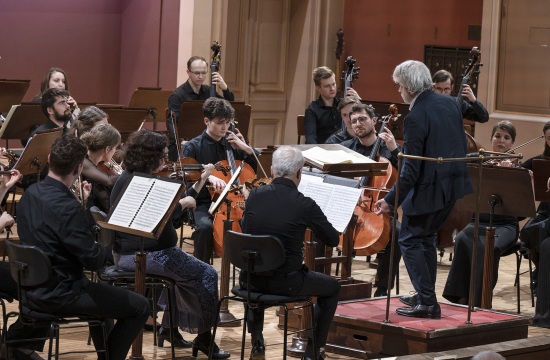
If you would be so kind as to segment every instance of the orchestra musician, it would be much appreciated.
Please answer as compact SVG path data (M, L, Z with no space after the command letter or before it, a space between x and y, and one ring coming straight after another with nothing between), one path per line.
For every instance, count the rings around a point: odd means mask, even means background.
M337 305L340 285L337 280L327 275L309 270L303 263L303 248L306 228L310 228L319 240L328 246L337 246L339 239L339 234L329 222L317 204L310 198L305 196L298 191L297 187L300 181L304 159L299 149L281 145L273 154L271 171L273 180L270 184L254 188L250 192L243 190L246 199L245 212L242 222L243 232L258 235L276 235L282 242L286 250L286 262L278 269L265 275L256 273L251 275L252 291L286 295L309 295L318 297L314 310L315 318L315 334L316 354L320 354L319 348L325 345L329 330ZM262 308L250 309L248 325L253 345L251 359L263 359L265 355L265 344L262 334L264 313ZM313 359L312 335L310 332L305 353L302 359ZM246 289L246 273L241 270L240 285Z
M397 309L398 314L406 316L440 319L441 310L436 298L435 287L437 264L436 235L458 199L473 191L465 162L446 162L442 164L405 158L399 177L399 196L397 203L402 205L403 217L398 241L405 264L413 286L417 294L410 296L401 296L400 300L410 307ZM408 155L432 157L464 157L466 153L466 144L460 111L455 101L449 97L435 93L432 89L432 79L428 68L422 62L409 60L398 65L393 72L393 81L405 103L409 103L411 111L404 119L404 153ZM394 207L397 183L384 198L376 202L376 213L395 211Z
M332 70L325 66L321 66L313 70L313 80L315 84L316 91L319 93L319 97L309 105L305 112L305 117L304 121L306 144L324 144L333 133L345 128L338 107L340 99L336 97L337 91L335 76ZM348 96L352 96L360 100L361 99L357 93L353 88L348 88Z
M188 196L180 199L170 221L165 227L158 240L144 239L144 247L147 252L146 263L147 273L168 277L176 281L172 310L177 326L170 330L168 311L163 314L162 326L158 331L158 344L162 347L165 340L170 341L170 332L172 332L174 346L182 348L191 347L193 356L197 356L198 350L208 355L211 336L211 328L218 319L216 310L218 298L218 274L212 266L189 255L177 246L178 237L173 223L180 225L184 208L195 208L195 201L192 195L201 189L214 168L213 164L204 165L204 170L199 181L188 191ZM112 190L111 199L113 203L121 193L124 186L134 172L153 174L162 170L168 154L168 140L164 135L146 130L141 130L132 134L126 142L123 154L125 169ZM139 250L140 240L139 236L116 232L114 249L115 265L125 271L135 271L135 252ZM179 332L178 327L188 332L198 334L192 344L184 340ZM213 352L213 359L225 359L231 355L215 345ZM162 293L160 303L166 309L167 300Z
M376 134L375 125L377 120L373 107L359 102L354 104L349 112L350 121L356 137L341 144L346 147L368 157L370 156L378 136L383 140L379 150L379 155L389 160L391 165L397 169L398 163L398 153L402 150L401 146L397 144L393 135L390 130L386 127L384 133ZM387 289L389 270L391 241L384 250L377 254L378 264L375 280L376 289L374 297L387 295ZM393 288L401 254L397 246L394 252L394 263L392 285ZM396 229L400 227L399 221ZM396 220L392 217L392 221ZM400 233L398 229L397 235Z
M86 153L86 147L81 140L70 136L63 136L55 140L49 155L49 168L48 175L44 180L32 185L24 192L17 209L18 230L22 244L36 246L42 250L53 264L52 277L47 283L25 291L26 306L42 312L60 314L84 314L117 320L115 326L108 330L107 344L103 344L103 330L96 326L90 327L90 333L97 349L106 349L111 360L124 360L133 341L145 323L150 311L149 303L146 298L130 290L90 281L83 272L84 268L98 272L105 264L105 249L98 244L87 223L85 210L69 190L80 174Z
M109 182L117 181L120 169L115 168L112 162L112 158L118 147L121 141L121 136L117 129L109 124L100 124L85 132L80 138L86 145L88 150L86 158L90 163L109 177ZM87 203L87 208L94 206L98 207L102 211L108 213L110 208L110 191L111 187L100 182L96 181L92 178L87 178L85 175L85 180L92 184L92 190Z
M533 285L536 290L537 279L539 271L539 258L540 260L539 247L540 243L549 236L548 231L548 220L550 217L550 203L542 201L537 208L536 217L528 220L521 230L520 233L520 238L530 250L531 259L536 267L533 271ZM550 122L547 122L543 128L543 132L545 140L543 153L535 156L522 163L522 167L532 170L533 160L541 159L542 160L550 160Z
M540 257L541 261L538 267L539 273L537 288L537 298L536 302L535 315L533 319L533 326L550 328L550 261L547 260L550 259L550 238L547 234L545 239L541 241L539 248ZM547 181L547 191L550 191L550 177Z
M187 68L188 80L177 88L174 91L168 100L168 108L171 114L166 118L168 132L170 141L169 150L169 160L174 161L178 160L176 141L174 134L176 125L179 121L180 106L183 101L188 100L207 100L210 96L210 87L204 84L208 74L208 63L203 57L197 56L193 56L187 62ZM215 72L211 74L211 82L217 85L222 91L222 95L216 94L219 97L230 101L234 101L234 95L231 91L219 72Z
M353 139L355 136L355 132L349 118L349 113L351 109L355 104L360 103L360 100L352 96L347 96L339 101L338 106L338 110L340 114L343 121L343 128L338 132L333 134L326 140L325 144L340 144L345 141Z
M41 83L40 92L32 99L31 103L41 103L42 97L46 90L54 88L60 89L69 92L69 85L66 73L63 69L56 67L51 67L45 75ZM74 119L79 115L80 110L76 101L73 97L69 96L68 95L67 102L70 108L72 114L72 118Z
M489 119L489 115L487 110L481 102L476 97L468 84L463 84L462 94L459 95L461 111L463 118L481 123L486 123ZM451 95L454 88L454 79L451 73L445 70L438 70L433 76L433 90L438 93L442 94Z
M41 105L42 111L47 120L45 123L37 127L30 135L29 140L36 132L63 127L64 133L68 128L67 123L72 119L72 115L69 103L68 104L69 93L65 90L57 88L53 88L45 91L41 99Z
M443 292L443 297L454 303L463 304L468 304L469 294L469 284L474 233L474 217L469 224L456 235L454 249L454 257ZM495 230L493 277L492 287L494 288L498 279L498 268L501 254L514 245L517 241L519 228L518 218L514 216L498 215L493 215L493 226ZM479 241L477 247L477 254L483 254L477 257L476 261L475 284L475 302L473 306L479 307L481 305L484 262L484 253L486 238L486 229L489 225L489 213L481 213L479 217ZM511 149L516 137L516 129L510 121L500 121L493 128L491 136L492 150L498 152L506 152ZM502 160L498 166L511 166L510 160Z
M257 162L250 147L245 143L243 135L239 132L234 133L229 130L230 123L234 118L235 111L228 101L220 98L208 98L203 105L204 122L207 128L203 133L185 144L182 151L184 157L194 158L200 164L216 163L223 160L227 160L227 151L231 151L236 160L244 160L256 171ZM191 236L194 242L194 253L195 257L205 262L210 262L213 250L213 223L212 218L208 211L212 201L210 193L205 186L199 193L196 199L197 205L194 216L196 225L196 229ZM214 175L210 175L208 180L212 188L220 193L226 185L225 181Z

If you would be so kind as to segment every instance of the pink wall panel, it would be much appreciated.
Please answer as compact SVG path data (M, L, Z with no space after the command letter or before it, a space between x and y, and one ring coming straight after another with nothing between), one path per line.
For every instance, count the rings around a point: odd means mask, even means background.
M346 0L344 8L344 48L342 60L351 54L357 61L357 66L361 67L360 76L354 87L364 99L403 102L393 85L391 75L396 65L405 60L412 59L423 61L424 55L424 45L455 46L466 47L479 46L479 42L467 40L467 25L481 25L482 9L482 0L454 0L450 1L430 0L401 1L393 0L384 1L372 0ZM435 36L435 27L438 27L437 38ZM343 62L341 68L345 69Z
M24 100L30 100L38 92L41 79L50 67L55 66L63 68L67 73L72 95L80 102L118 102L120 57L120 29L121 25L120 2L108 0L54 0L50 1L28 0L0 0L0 10L2 19L0 34L0 78L17 79L31 79L31 85Z

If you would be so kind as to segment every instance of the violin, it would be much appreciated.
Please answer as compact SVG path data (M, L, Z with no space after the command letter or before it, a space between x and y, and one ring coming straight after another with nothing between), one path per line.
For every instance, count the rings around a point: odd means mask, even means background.
M120 165L113 160L111 158L111 161L109 162L102 161L97 164L98 169L104 173L110 176L114 175L118 175L122 174L123 169Z
M170 162L166 163L161 171L157 173L158 176L167 177L167 178L183 180L185 178L186 181L191 182L197 181L200 179L203 168L203 165L198 163L195 159L188 157L181 159L181 162ZM214 164L215 170L219 171L226 175L228 174L231 168L229 166L225 166L221 162L217 162L219 163Z
M221 45L217 42L219 41L214 41L211 46L211 50L213 51L212 59L210 67L211 74L210 97L216 97L216 85L213 81L213 73L218 72L221 65Z

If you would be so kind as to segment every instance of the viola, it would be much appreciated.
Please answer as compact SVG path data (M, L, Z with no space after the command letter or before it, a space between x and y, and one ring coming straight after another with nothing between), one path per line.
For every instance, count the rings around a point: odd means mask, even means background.
M359 183L359 187L364 188L357 206L354 213L358 218L354 233L354 248L357 255L367 256L372 255L384 249L390 238L391 227L389 214L385 213L380 215L376 215L373 210L374 204L379 200L382 190L391 188L396 181L398 175L391 164L388 159L378 155L382 140L379 136L374 145L369 158L374 161L385 162L388 164L386 175L371 177L363 176ZM386 124L390 121L395 121L399 116L397 106L393 104L389 108L389 114L381 119L382 124L379 133L384 132ZM343 243L342 235L340 241L340 247Z

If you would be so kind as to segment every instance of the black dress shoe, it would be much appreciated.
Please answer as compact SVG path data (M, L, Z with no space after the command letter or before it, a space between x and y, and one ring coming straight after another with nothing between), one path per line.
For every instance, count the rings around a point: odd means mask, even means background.
M400 315L412 317L424 318L441 319L441 309L438 303L432 306L428 306L420 304L417 304L416 306L409 308L397 308L396 312Z
M202 343L196 338L193 342L192 349L192 354L193 358L198 356L198 351L200 351L207 356L209 355L209 346ZM218 347L214 342L214 348L212 354L212 359L226 359L230 357L230 353L226 352Z
M417 303L418 299L418 294L414 293L416 294L410 295L404 295L399 297L399 300L406 305L407 305L414 308Z
M263 342L261 341L256 341L253 346L250 356L250 360L264 360L265 358L265 347Z
M191 348L192 344L185 340L179 332L177 328L173 328L172 331L173 343L174 347L179 348ZM157 341L158 347L164 347L164 340L170 342L170 334L169 329L165 328L161 326L158 330L157 335Z
M380 287L378 287L373 296L374 297L378 297L387 296L387 289Z

